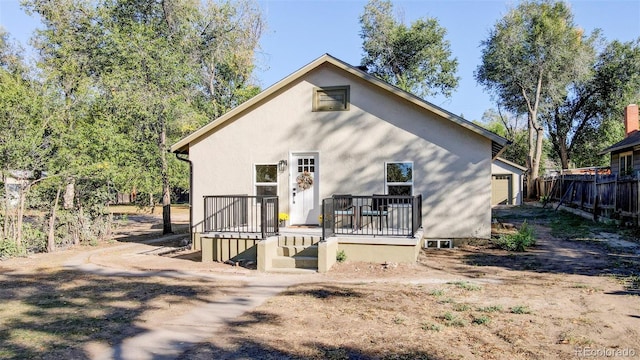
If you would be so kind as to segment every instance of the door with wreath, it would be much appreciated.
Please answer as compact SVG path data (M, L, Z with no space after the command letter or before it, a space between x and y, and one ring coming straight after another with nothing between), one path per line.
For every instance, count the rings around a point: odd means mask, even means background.
M317 181L319 170L318 153L293 153L290 164L291 179L290 210L290 221L292 225L304 225L319 224L319 218L321 211L319 203L319 187Z

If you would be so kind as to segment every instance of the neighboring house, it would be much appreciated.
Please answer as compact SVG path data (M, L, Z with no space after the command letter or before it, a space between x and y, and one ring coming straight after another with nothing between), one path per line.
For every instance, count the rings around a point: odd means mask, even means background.
M634 175L640 168L640 143L639 116L638 105L634 104L629 104L624 110L625 138L600 152L600 154L610 154L610 163L611 173L619 176Z
M205 221L205 195L278 195L279 212L289 214L288 225L316 225L320 223L322 199L330 198L335 194L369 195L380 194L422 196L422 228L426 239L450 239L489 238L491 221L491 163L507 144L507 140L441 108L388 84L351 65L325 54L231 111L174 144L170 151L187 155L192 167L192 221L195 227Z
M523 192L523 174L528 169L502 158L496 158L492 163L491 169L492 177L492 192L491 205L521 205Z
M6 203L10 208L14 208L19 205L20 197L20 192L22 187L27 185L31 181L46 175L43 173L38 171L20 170L10 170L5 173L3 173L2 180L5 189Z

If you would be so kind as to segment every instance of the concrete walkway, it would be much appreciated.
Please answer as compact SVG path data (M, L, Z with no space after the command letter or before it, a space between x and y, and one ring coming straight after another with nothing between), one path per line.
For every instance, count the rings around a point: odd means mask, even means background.
M102 343L92 343L86 349L92 359L133 359L137 360L154 359L171 359L179 357L183 352L213 336L217 330L236 318L262 304L269 298L278 294L293 285L316 278L314 275L230 275L180 271L179 276L185 277L238 282L244 285L232 294L194 309L182 315L162 320L150 330L126 339L121 343L110 347ZM125 254L136 254L149 249L147 244L174 239L183 235L173 235L147 241L142 244L132 243L83 253L65 262L65 268L106 276L176 276L176 272L150 271L143 271L101 266L92 263L92 259L116 251L121 252L125 249Z

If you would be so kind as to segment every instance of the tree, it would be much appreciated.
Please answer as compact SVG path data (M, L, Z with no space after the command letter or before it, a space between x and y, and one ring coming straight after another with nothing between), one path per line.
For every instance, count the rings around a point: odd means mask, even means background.
M528 117L528 151L527 158L529 194L535 195L534 185L538 177L543 150L544 128L539 118L539 114L559 103L564 97L568 84L574 79L583 77L584 67L580 66L586 56L596 35L586 38L582 30L574 25L572 12L565 3L548 0L541 1L524 1L497 22L491 31L487 40L482 41L482 61L475 73L476 80L494 95L499 105L514 113L526 113Z
M527 135L526 120L516 114L509 113L498 108L497 110L493 109L487 110L483 115L482 120L479 125L499 135L508 139L511 143L502 154L501 157L517 164L525 164L527 155Z
M559 158L563 169L568 169L570 160L577 166L603 165L604 157L596 155L600 150L618 141L620 124L621 112L625 105L638 99L640 92L640 39L633 42L621 43L617 41L610 42L600 54L584 64L588 77L574 79L569 86L566 96L562 102L543 113L542 117L547 127L554 151Z
M259 88L250 84L250 78L254 68L255 51L259 46L259 40L264 30L265 25L261 13L251 1L243 0L235 3L226 2L220 3L210 2L200 11L197 26L199 33L196 51L201 70L202 82L206 89L209 117L215 118L259 93Z
M38 176L46 166L49 150L46 144L47 123L40 112L41 106L40 85L29 77L28 68L25 64L18 46L11 42L9 35L0 28L0 170L2 174L2 179L13 178L17 180L17 202L13 215L9 189L5 181L4 202L5 214L3 226L2 237L12 239L18 249L22 248L23 232L23 221L27 194L34 182L40 180ZM10 227L16 230L9 231Z
M458 64L457 59L451 57L450 44L445 38L446 30L440 26L435 18L418 19L408 27L399 20L395 19L392 13L393 7L390 0L370 0L365 7L364 12L360 17L361 31L360 35L363 40L363 47L364 55L361 61L361 65L366 67L368 72L377 77L404 90L422 97L432 96L438 94L442 94L449 97L458 84L459 78L455 76Z
M249 83L254 51L262 29L262 16L248 1L218 3L211 1L205 3L195 0L103 0L99 1L65 0L55 3L45 0L28 0L24 2L30 11L39 13L46 27L39 31L36 43L42 57L42 65L51 81L62 90L64 105L60 111L60 126L75 130L66 135L65 143L59 142L57 158L68 164L73 164L70 179L84 178L88 187L99 177L120 190L129 191L133 189L148 194L153 205L155 194L161 193L163 210L163 233L171 232L170 207L171 184L186 183L187 173L184 164L169 156L167 150L173 138L181 136L218 116L235 104L257 92ZM171 173L181 177L172 181Z

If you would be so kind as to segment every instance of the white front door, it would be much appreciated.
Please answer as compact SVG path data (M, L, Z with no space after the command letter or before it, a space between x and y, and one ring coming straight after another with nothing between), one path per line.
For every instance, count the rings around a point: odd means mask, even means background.
M321 212L321 208L319 200L319 186L318 182L319 168L319 161L318 153L293 153L290 164L290 176L291 180L290 191L290 221L292 225L315 224L319 224L319 217Z

